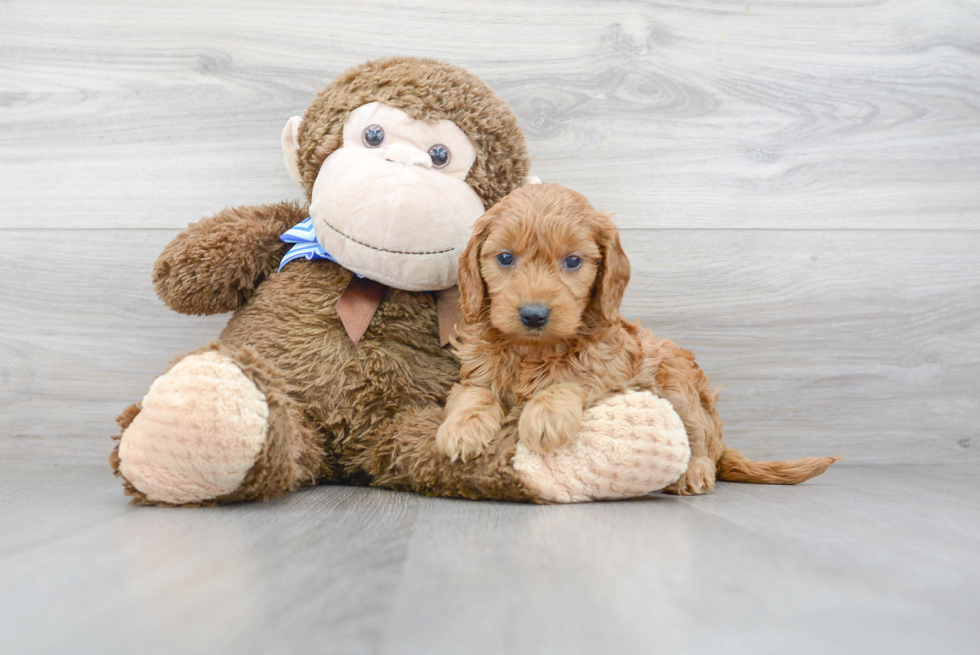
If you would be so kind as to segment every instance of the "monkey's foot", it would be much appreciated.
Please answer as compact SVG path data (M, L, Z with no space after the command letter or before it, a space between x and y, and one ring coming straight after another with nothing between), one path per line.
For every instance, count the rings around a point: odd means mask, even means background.
M559 503L636 497L660 490L675 482L686 470L690 456L689 442L682 421L669 402L647 391L627 391L608 398L586 410L579 435L549 454L540 455L519 442L513 463L522 481L541 502Z
M265 446L269 425L269 406L263 393L229 357L214 350L187 356L154 382L141 404L141 409L124 431L118 449L118 471L148 502L169 504L189 504L212 500L239 489Z

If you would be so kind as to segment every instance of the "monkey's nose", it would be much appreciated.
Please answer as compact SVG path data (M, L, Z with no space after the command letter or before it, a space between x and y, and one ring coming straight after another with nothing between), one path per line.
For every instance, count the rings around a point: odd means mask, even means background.
M432 168L432 161L429 154L417 148L407 145L399 143L394 143L387 148L384 155L386 160L396 163L408 165L418 165L427 168Z
M550 310L546 307L540 304L529 304L521 307L519 313L522 323L526 326L532 328L539 328L544 326L548 321L550 314Z

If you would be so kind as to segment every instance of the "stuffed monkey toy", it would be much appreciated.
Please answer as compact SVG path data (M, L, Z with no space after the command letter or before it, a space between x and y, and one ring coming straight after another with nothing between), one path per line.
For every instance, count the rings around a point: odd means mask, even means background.
M231 208L189 226L166 247L153 268L156 293L174 311L195 315L234 312L217 341L181 357L156 379L141 402L125 409L118 419L122 432L109 461L135 503L163 505L202 505L271 499L316 483L371 485L441 496L535 502L567 502L641 495L663 488L683 474L690 453L682 422L667 402L648 393L628 392L611 396L587 411L580 438L545 456L526 450L517 442L517 416L509 415L491 449L473 460L452 462L434 446L447 395L460 367L448 343L457 317L457 263L476 218L527 179L529 161L523 136L512 110L478 78L458 67L424 59L396 58L367 62L343 73L317 95L303 117L290 119L281 135L287 171L304 189L307 202Z

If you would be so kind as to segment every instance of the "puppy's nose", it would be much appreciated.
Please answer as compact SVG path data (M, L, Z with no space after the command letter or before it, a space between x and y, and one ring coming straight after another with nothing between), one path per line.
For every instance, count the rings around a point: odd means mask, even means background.
M526 327L537 328L544 326L548 321L550 314L550 310L546 307L540 304L529 304L521 307L519 313L522 322Z

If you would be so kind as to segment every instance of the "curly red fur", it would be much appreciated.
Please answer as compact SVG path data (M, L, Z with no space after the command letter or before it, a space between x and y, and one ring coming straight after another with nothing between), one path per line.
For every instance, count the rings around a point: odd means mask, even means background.
M689 470L667 490L683 495L703 493L713 488L716 478L750 482L793 484L822 473L836 458L808 458L794 462L752 462L724 445L716 394L690 352L626 319L618 311L631 272L611 215L595 210L582 195L556 185L527 185L509 195L479 220L460 264L461 307L465 320L456 345L461 362L461 381L449 398L446 421L437 437L438 447L452 456L473 457L499 428L499 418L516 406L523 407L518 436L530 447L545 453L576 434L584 407L610 390L627 387L647 389L670 401L687 429L692 452ZM543 325L527 324L520 309L532 305L546 308L549 316Z

